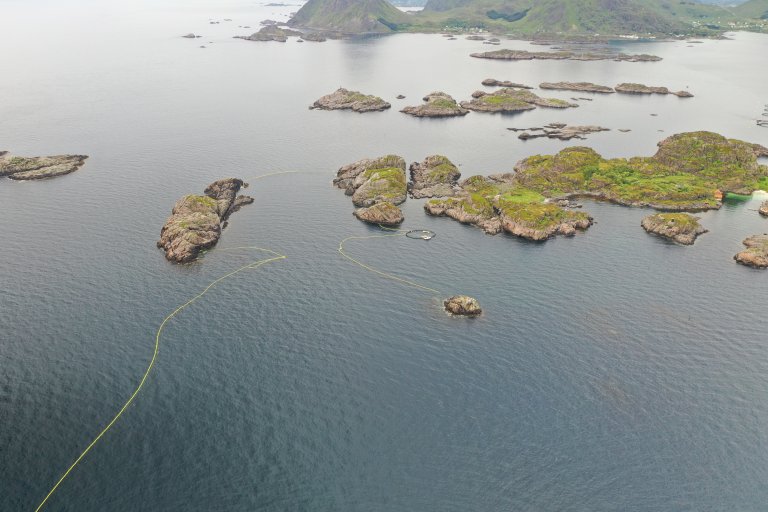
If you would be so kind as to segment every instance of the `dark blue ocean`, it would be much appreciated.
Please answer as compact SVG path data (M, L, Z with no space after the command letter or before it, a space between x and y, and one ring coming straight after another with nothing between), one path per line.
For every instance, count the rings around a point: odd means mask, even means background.
M508 128L561 122L611 127L583 142L607 156L651 155L658 141L676 132L704 129L768 145L768 130L755 125L766 104L768 35L738 33L723 41L617 44L621 50L664 56L661 63L571 62L500 62L472 59L468 53L496 48L432 34L320 43L255 43L231 38L256 31L262 18L283 19L298 6L271 7L250 1L0 1L0 148L21 155L80 153L91 155L85 166L72 175L42 182L0 182L0 511L34 511L59 477L129 398L150 361L158 327L163 318L218 277L261 256L231 247L262 246L288 256L222 282L166 325L156 366L133 405L65 480L43 510L73 512L202 511L462 511L608 512L617 511L764 511L768 509L768 341L766 334L767 272L740 267L732 259L747 235L768 232L768 222L753 211L765 195L699 215L709 232L687 248L645 234L639 223L649 211L585 202L597 224L574 238L532 243L424 215L420 200L405 203L406 227L433 229L438 237L426 243L401 237L349 241L345 250L369 265L442 291L434 295L370 273L338 255L340 239L379 232L353 219L350 199L330 184L338 166L392 152L412 162L440 152L459 164L464 176L510 171L526 155L555 152L570 143L538 139L522 143ZM696 98L599 96L570 111L537 110L510 117L473 113L461 119L419 120L397 112L435 89L465 100L488 77L537 85L543 81L641 82L692 91ZM195 265L168 264L154 244L175 200L225 176L248 178L281 171L298 171L254 181L248 191L256 201L233 216L218 246ZM308 104L341 86L379 95L393 102L393 110L373 114L309 111ZM441 309L441 299L460 292L478 297L486 313L476 320L449 318ZM519 41L504 41L502 47L542 49ZM553 91L542 95L569 99L574 93ZM189 32L201 33L201 40L179 38Z

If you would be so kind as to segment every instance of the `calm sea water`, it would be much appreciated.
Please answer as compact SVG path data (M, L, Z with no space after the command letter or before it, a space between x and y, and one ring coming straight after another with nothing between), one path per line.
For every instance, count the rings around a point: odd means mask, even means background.
M51 511L765 511L768 507L768 340L764 331L767 273L740 267L731 260L746 235L768 231L768 223L754 212L758 198L700 215L708 232L692 247L680 247L645 234L638 222L649 212L590 202L584 206L598 221L585 235L535 244L424 216L419 200L405 204L406 225L438 232L430 243L398 238L351 241L346 250L371 265L441 290L440 297L402 286L356 267L336 253L341 238L377 232L352 218L350 200L329 184L337 167L363 157L395 152L412 161L441 152L460 164L464 175L508 171L525 155L557 151L568 143L545 140L522 142L506 129L559 121L612 127L585 142L609 157L651 154L660 139L675 132L704 129L768 145L768 131L754 125L768 99L765 93L767 36L735 33L732 40L623 45L622 50L662 55L662 63L566 62L496 62L468 58L469 52L494 48L467 40L448 41L434 34L323 43L252 43L230 38L255 31L262 18L283 19L297 7L269 7L248 1L74 2L0 0L0 45L4 52L0 90L0 148L22 155L81 153L92 155L84 168L71 176L35 183L0 182L0 241L0 511L30 511L130 395L148 364L157 327L166 315L217 277L259 256L223 248L255 245L273 248L289 258L227 280L168 324L156 368L134 405L75 470L48 503ZM696 98L600 96L569 111L538 110L515 116L469 115L461 120L415 120L396 111L438 88L464 100L487 77L537 84L543 81L641 82L692 91ZM255 181L249 191L257 201L234 216L218 247L196 265L174 266L153 245L175 199L224 176L248 177L288 170L301 172ZM341 85L386 97L396 108L377 114L308 111L308 104ZM477 296L487 313L477 320L454 320L441 312L440 299L459 292ZM190 31L205 36L194 41L177 37ZM503 47L528 48L525 42L505 41ZM553 91L545 95L567 99L575 94Z

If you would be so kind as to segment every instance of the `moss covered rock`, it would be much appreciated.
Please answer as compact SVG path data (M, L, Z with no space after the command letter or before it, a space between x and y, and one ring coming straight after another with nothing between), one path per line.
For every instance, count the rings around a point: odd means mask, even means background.
M460 316L478 316L483 313L479 303L475 298L463 295L459 295L448 298L444 302L444 307L446 311L453 315Z
M547 98L542 98L538 96L530 91L510 88L503 88L495 92L487 94L482 93L470 101L460 103L463 108L480 112L501 113L513 113L522 111L535 109L537 106L555 108L561 108L578 107L578 105L559 99Z
M647 232L658 235L684 245L692 245L698 236L708 231L700 225L697 217L684 213L658 213L642 218L641 225Z
M447 197L455 195L458 189L457 182L461 174L457 167L446 157L441 155L433 155L425 158L424 162L415 162L409 165L411 180L408 186L409 192L413 198Z
M429 94L423 98L424 104L416 106L408 106L402 109L401 112L417 117L450 117L463 116L469 113L469 110L461 107L454 98L443 92L437 91Z
M455 197L443 199L433 199L424 204L425 211L430 215L450 217L460 222L477 226L489 234L496 234L505 231L516 236L532 240L545 240L559 234L569 236L580 230L586 229L594 222L588 214L581 212L576 213L554 204L544 202L545 198L536 192L519 186L515 183L513 175L500 175L496 177L473 176L462 182L460 191Z
M157 246L163 249L168 260L178 263L187 263L196 260L201 251L211 248L218 242L223 228L229 216L243 205L252 203L253 199L247 196L237 196L238 190L248 185L233 177L214 182L207 187L204 195L187 195L175 203L171 215L163 226Z
M582 147L567 148L554 155L537 155L524 159L516 165L516 180L519 185L536 191L548 197L583 195L607 200L629 206L648 206L663 210L703 210L720 208L723 192L747 194L768 185L768 167L759 164L757 158L768 151L762 146L731 139L709 132L692 132L672 136L660 142L658 151L654 156L606 160L590 148Z

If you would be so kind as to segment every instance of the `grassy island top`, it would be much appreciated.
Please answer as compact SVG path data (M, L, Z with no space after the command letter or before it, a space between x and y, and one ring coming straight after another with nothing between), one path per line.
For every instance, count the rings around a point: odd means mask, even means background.
M717 191L745 194L768 187L768 166L758 164L758 157L768 155L768 149L758 145L727 138L711 132L691 132L672 136L659 143L659 149L653 157L605 159L593 150L585 147L569 147L554 155L539 155L526 158L516 165L515 181L519 185L549 197L584 194L592 195L623 204L656 207L660 209L691 210L717 208L719 204Z

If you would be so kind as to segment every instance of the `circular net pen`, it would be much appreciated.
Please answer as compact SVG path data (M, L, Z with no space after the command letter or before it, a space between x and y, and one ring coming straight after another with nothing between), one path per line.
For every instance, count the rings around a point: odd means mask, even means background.
M436 236L435 232L427 230L411 230L405 233L406 237L413 239L422 240L430 240Z

